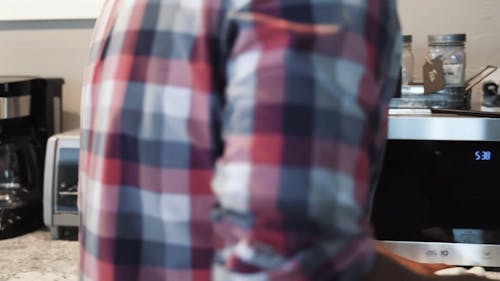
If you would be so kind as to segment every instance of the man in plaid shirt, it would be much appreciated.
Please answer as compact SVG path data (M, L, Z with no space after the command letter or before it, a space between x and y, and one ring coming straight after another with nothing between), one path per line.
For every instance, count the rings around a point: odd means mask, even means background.
M389 99L395 91L400 62L400 35L394 0L123 0L106 2L96 26L82 99L80 182L81 234L80 280L146 280L196 281L357 280L363 277L374 280L391 273L403 280L412 280L417 275L381 253L377 259L368 214L373 184L384 146L387 119L386 110Z

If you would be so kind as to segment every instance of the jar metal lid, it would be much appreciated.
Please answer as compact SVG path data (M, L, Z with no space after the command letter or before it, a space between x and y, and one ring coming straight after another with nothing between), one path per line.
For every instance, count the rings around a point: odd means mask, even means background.
M403 43L412 43L412 35L403 35Z
M431 44L435 44L458 43L462 43L466 41L466 34L445 34L443 35L428 35L428 43Z

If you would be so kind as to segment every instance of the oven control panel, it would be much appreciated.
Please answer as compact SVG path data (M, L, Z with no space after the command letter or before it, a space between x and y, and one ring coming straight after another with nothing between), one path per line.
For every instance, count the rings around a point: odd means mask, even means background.
M500 245L494 245L458 243L415 242L401 241L378 241L384 246L397 254L412 260L425 263L442 263L460 266L473 266L494 267L498 267L500 263Z

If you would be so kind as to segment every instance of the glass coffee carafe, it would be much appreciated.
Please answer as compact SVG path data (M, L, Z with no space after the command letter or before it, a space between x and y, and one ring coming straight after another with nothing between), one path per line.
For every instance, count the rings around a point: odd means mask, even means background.
M41 226L41 217L42 211L40 183L40 169L36 149L37 146L29 136L4 136L0 135L0 239L16 236L33 230Z

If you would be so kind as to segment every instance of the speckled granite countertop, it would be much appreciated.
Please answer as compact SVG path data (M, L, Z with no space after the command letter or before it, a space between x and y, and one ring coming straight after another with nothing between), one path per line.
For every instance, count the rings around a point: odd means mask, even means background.
M0 240L0 281L61 281L66 280L77 281L78 248L78 241L73 241L51 240L50 233L46 230L40 230L35 232L14 238L4 240Z

